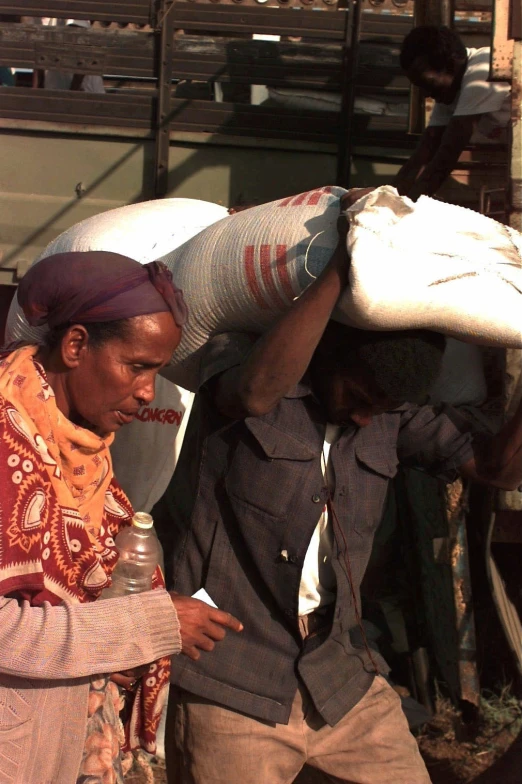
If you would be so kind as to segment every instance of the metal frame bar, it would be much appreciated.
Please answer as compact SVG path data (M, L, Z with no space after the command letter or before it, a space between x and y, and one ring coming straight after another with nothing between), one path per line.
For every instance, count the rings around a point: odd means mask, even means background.
M355 86L361 28L361 12L362 0L352 0L351 12L346 15L342 73L343 78L342 89L342 102L338 143L336 184L348 188L350 182L352 153L354 134L350 132L352 123L355 97Z
M156 120L155 137L156 135L154 169L154 191L157 198L165 196L168 191L169 154L169 123L170 119L173 70L174 30L174 15L173 11L175 7L173 0L161 0L158 22L158 26L160 37L157 94Z

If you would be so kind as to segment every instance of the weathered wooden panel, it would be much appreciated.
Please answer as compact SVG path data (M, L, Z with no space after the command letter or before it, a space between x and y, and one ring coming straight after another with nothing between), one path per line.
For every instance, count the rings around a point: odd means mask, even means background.
M42 26L0 23L0 64L18 68L51 68L80 73L119 74L125 76L144 77L153 78L155 68L155 34L128 30L100 30L65 27L58 28Z
M172 131L200 131L225 135L257 136L263 138L296 139L332 143L339 141L340 123L339 114L334 112L317 112L268 107L198 101L187 102L176 98L173 102L170 125ZM400 146L405 138L403 118L368 115L355 115L353 119L351 130L353 139L358 143L373 142L385 147Z
M174 73L180 78L205 81L210 80L228 81L247 84L263 84L285 87L322 88L334 91L341 90L343 79L343 48L334 44L316 44L297 42L279 42L187 35L177 35L174 44ZM379 90L383 89L408 93L409 84L399 67L398 48L363 42L360 47L356 77L358 87Z
M202 5L180 2L174 4L173 11L175 27L187 31L211 31L215 34L220 33L243 34L248 33L300 36L342 41L345 36L345 29L350 15L347 11L339 10L334 13L325 13L304 10L289 13L277 8Z
M36 17L44 17L69 18L130 23L147 24L153 19L155 6L154 0L111 0L110 4L102 0L0 0L0 14L22 15Z
M495 5L493 19L493 32L491 52L491 71L490 78L494 80L511 80L513 62L513 41L509 39L509 21L510 17L509 6L507 2L500 3L496 1Z
M404 38L413 27L413 17L409 16L396 16L373 13L363 11L361 18L361 41L374 41L385 42L399 46L402 42Z
M149 128L153 123L153 95L130 93L117 94L99 94L70 91L33 90L21 88L0 87L0 118L15 118L80 124Z
M299 111L281 108L275 109L266 107L201 101L187 101L176 99L172 102L170 126L172 131L200 131L225 135L256 136L263 138L299 139L308 141L337 142L340 129L340 118L338 112L323 112Z
M205 81L209 80L230 81L239 83L324 88L334 90L341 90L343 51L339 45L326 44L282 43L270 41L246 40L188 35L180 35L175 38L173 58L174 73L180 78L189 78Z

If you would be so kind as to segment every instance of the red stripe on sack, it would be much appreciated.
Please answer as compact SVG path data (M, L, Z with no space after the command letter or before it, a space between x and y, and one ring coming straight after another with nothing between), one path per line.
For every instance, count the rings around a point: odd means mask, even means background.
M305 192L295 197L292 202L292 206L299 206L303 204L310 195L311 192Z
M245 247L245 255L244 260L247 282L253 296L260 308L267 309L268 305L265 300L257 279L255 271L255 248L252 244Z
M312 192L307 202L308 207L309 206L313 206L318 204L321 198L324 194L324 193L323 189L321 189L316 191Z
M273 274L271 260L271 246L266 244L260 245L260 262L261 272L264 284L274 302L279 309L286 309L286 304L280 295L277 289Z
M325 186L312 192L309 199L307 203L308 205L313 206L318 204L322 196L327 195L332 193L332 186Z
M287 256L287 245L276 245L276 269L284 292L289 301L292 302L295 297L295 293L293 289L288 270L287 263L288 263Z
M289 205L293 198L293 196L289 196L291 197L287 197L280 201L279 205L277 206L281 207L285 207Z

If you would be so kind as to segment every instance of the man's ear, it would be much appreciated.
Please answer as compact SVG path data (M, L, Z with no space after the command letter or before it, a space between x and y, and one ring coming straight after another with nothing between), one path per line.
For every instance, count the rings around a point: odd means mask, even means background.
M83 355L87 349L89 342L89 335L87 329L82 325L74 325L68 328L61 341L61 358L65 366L71 369L76 367L80 364Z

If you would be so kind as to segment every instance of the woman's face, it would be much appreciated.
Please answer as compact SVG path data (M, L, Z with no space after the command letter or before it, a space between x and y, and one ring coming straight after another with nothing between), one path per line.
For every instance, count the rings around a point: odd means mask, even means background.
M181 338L181 329L176 325L170 312L135 317L129 320L129 328L123 339L114 338L97 347L90 345L88 340L78 349L77 362L67 373L64 385L68 411L64 412L75 423L88 425L102 435L113 432L133 420L140 407L151 402L155 394L155 382L158 371L167 365ZM62 345L62 352L68 347ZM58 406L60 401L57 394Z

